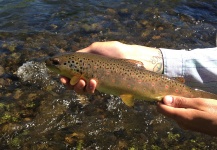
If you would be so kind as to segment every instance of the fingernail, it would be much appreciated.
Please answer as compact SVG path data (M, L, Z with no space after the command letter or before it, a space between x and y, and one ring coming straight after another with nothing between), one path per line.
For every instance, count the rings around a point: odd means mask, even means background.
M64 78L60 78L60 81L64 84L66 84L66 80Z
M173 103L173 97L171 96L165 96L163 102L165 103L163 104L170 105Z

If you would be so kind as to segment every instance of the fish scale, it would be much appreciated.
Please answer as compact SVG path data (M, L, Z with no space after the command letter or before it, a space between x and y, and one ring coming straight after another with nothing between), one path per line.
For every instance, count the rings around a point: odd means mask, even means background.
M217 95L211 93L196 89L191 88L180 82L161 74L159 74L149 71L144 68L142 63L134 60L126 59L121 59L113 58L95 54L87 53L75 52L77 53L68 53L52 57L46 60L46 66L51 70L57 73L70 79L70 84L74 85L81 79L88 81L93 78L97 81L97 86L96 88L98 91L117 96L120 96L124 103L129 106L133 106L134 102L134 99L145 100L155 100L160 101L164 96L169 95L182 96L184 97L195 98L199 97L204 98L208 98L217 99Z

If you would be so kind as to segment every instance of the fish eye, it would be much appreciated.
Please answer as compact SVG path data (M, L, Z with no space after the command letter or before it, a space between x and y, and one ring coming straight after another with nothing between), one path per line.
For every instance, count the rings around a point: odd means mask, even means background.
M53 65L59 65L60 64L59 59L55 58L52 60Z

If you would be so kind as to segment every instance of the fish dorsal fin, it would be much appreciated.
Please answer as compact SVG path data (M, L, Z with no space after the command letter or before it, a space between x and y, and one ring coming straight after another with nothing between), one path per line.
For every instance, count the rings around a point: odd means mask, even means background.
M145 68L143 62L137 60L129 59L120 59L123 61L136 65L136 67L141 67Z
M171 78L177 81L179 81L179 82L184 84L185 82L185 81L184 77L173 77Z
M127 106L132 107L134 104L134 99L133 95L127 94L122 94L124 95L120 95L120 96L122 100Z
M74 85L80 80L81 76L82 75L74 75L70 80L70 84L73 85Z

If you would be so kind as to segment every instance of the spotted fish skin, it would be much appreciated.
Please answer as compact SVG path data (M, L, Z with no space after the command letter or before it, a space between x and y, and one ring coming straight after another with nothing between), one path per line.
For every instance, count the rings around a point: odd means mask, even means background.
M97 81L97 85L96 89L101 92L118 96L120 96L125 103L129 106L133 106L133 99L148 100L161 100L166 95L170 95L181 96L191 98L198 98L196 97L217 99L217 95L204 91L191 88L180 82L172 79L164 75L155 73L147 70L140 63L133 60L123 59L118 59L95 54L87 53L75 52L77 53L69 53L55 56L45 61L48 68L61 75L67 77L71 79L70 83L73 85L78 82L80 78L88 81L93 78Z

